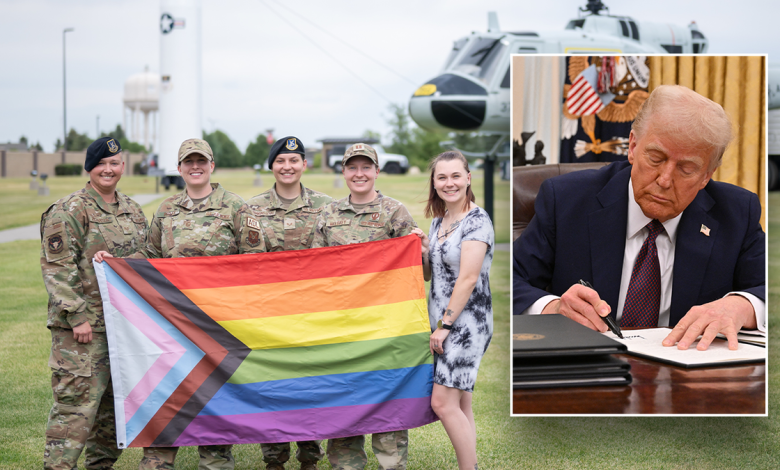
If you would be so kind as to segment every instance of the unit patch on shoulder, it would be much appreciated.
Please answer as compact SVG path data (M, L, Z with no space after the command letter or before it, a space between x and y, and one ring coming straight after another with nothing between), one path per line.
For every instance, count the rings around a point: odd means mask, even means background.
M259 222L253 218L249 217L248 216L246 223L247 226L253 228L257 229L259 230L261 228Z
M47 247L49 252L53 254L58 254L64 249L64 245L61 234L56 234L49 237L47 243Z
M253 247L257 246L260 242L259 232L255 230L250 230L248 231L247 242L248 244Z

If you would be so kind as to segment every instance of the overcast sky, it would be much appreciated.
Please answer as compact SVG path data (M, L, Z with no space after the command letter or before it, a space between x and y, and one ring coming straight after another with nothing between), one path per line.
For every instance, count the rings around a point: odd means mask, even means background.
M388 135L389 103L406 104L415 89L438 73L455 39L487 28L487 11L497 11L502 31L561 31L586 0L535 1L531 0L433 1L407 0L384 1L288 0L281 4L274 0L202 0L203 126L207 132L217 128L226 132L242 149L266 128L275 128L274 136L297 135L308 146L325 137L360 135L368 129ZM62 133L62 29L68 27L76 28L67 37L68 126L95 137L96 117L100 115L100 131L112 129L122 121L123 86L128 77L148 67L159 72L160 0L0 0L0 142L17 141L22 134L51 152ZM731 3L702 0L656 0L645 2L622 0L603 0L613 14L630 16L639 21L669 23L684 26L694 19L710 42L710 53L769 53L771 63L780 65L780 7L776 0L742 0ZM283 15L372 88L365 85L278 17ZM318 29L323 29L373 57L383 68Z

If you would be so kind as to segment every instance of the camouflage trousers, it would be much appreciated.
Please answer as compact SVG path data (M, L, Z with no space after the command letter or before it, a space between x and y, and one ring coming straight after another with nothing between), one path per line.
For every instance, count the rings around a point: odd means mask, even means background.
M116 446L116 431L114 421L114 408L107 340L105 333L94 333L90 343L80 343L73 339L72 329L51 328L52 344L49 365L52 370L52 387L54 402L49 415L45 436L44 469L71 469L76 468L78 458L85 447L85 468L90 469L111 469L122 452Z
M209 445L207 446L198 446L199 460L198 470L233 470L235 463L231 450L233 445ZM139 465L139 470L174 470L174 463L179 447L144 447L144 455Z
M266 464L285 464L290 458L290 443L275 443L273 444L261 444L263 459ZM320 440L315 441L302 441L296 443L298 448L296 455L297 460L302 463L315 463L322 459L324 454L320 446Z
M377 433L372 435L372 449L379 462L379 468L383 470L405 470L407 465L408 445L408 430L402 430L393 432ZM329 440L327 448L327 455L333 470L361 470L367 465L367 456L364 449L364 435Z

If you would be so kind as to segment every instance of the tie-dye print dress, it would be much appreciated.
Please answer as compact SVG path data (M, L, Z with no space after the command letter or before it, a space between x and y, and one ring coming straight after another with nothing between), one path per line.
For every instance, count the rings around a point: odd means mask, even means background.
M444 343L444 351L442 355L435 354L435 364L434 383L466 391L473 392L479 365L492 337L493 327L492 302L489 283L490 269L494 251L494 233L492 224L487 212L478 206L468 213L447 240L442 242L437 238L442 218L435 218L432 222L429 234L430 244L431 283L428 306L431 331L435 330L447 307L460 271L461 246L463 241L479 241L488 245L477 283L465 307L455 322L451 331Z

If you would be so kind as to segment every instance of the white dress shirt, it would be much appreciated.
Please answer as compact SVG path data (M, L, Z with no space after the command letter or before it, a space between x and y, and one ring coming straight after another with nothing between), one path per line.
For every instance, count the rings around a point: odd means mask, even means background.
M634 263L648 234L646 226L652 220L645 216L634 197L633 188L629 178L628 189L628 212L626 232L626 238L618 303L616 315L618 320L621 318L627 292L630 281ZM656 237L656 244L659 260L661 276L661 294L658 327L669 327L669 322L673 280L676 234L681 214L674 218L663 222L664 231ZM731 292L727 295L737 294L744 297L751 302L754 309L759 331L766 333L767 320L766 315L765 302L748 292ZM540 314L548 303L561 297L551 295L547 295L540 298L527 309L523 314Z

